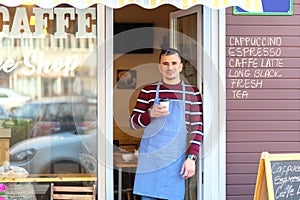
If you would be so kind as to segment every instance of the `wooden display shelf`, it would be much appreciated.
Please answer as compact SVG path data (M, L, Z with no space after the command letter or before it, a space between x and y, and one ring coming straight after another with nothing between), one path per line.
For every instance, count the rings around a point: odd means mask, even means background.
M37 182L74 182L91 181L95 181L98 179L97 178L96 174L31 174L27 177L15 177L11 175L3 176L5 175L0 175L0 182L4 183L23 182L32 182L30 183Z

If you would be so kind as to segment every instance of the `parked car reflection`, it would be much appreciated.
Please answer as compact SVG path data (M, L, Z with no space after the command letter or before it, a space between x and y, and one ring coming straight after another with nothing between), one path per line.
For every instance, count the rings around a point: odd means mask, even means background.
M3 105L0 105L0 120L4 120L9 119L9 114Z
M27 96L26 96L19 94L13 90L6 88L0 88L0 104L4 106L7 110L7 111L11 113L16 109L20 107L31 100L31 97Z
M96 140L97 142L96 126L94 125L88 129L68 131L46 136L31 138L18 143L11 147L9 151L10 157L10 166L16 166L21 167L25 169L31 174L38 174L61 173L79 173L86 169L81 165L80 160L80 154L87 153L96 157Z
M61 97L59 98L53 98L33 101L16 110L12 117L16 124L21 120L30 120L32 124L28 132L28 137L33 137L49 135L53 133L64 131L68 131L74 127L81 128L87 127L91 124L96 121L96 99L89 99L78 97Z

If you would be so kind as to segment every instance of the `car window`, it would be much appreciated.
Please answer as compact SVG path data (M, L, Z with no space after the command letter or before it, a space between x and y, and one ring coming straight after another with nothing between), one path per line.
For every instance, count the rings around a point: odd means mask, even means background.
M43 116L40 120L44 122L51 121L58 121L63 118L67 116L72 116L77 122L82 121L80 122L87 121L96 121L96 104L84 102L54 102L56 101L49 103L45 104L44 103L45 107L43 111ZM27 113L33 111L26 111Z
M14 112L13 117L22 118L29 118L36 119L40 117L42 113L43 107L43 105L42 104L34 103L29 103L31 104L27 104L21 107Z
M75 120L79 121L83 121L86 120L84 116L86 112L86 104L84 103L73 103L72 110L73 115L75 119Z
M42 117L41 121L57 121L57 113L59 112L59 108L58 104L54 102L55 103L51 103L47 104L43 114L43 119Z
M84 117L86 121L96 121L96 113L97 109L96 104L87 104L85 113Z
M72 103L61 103L59 107L59 111L58 116L59 118L67 116L73 116L72 109Z
M80 122L87 121L95 121L96 119L96 104L94 104L86 102L79 102L77 103L73 103L72 110L73 115L76 121L82 121Z

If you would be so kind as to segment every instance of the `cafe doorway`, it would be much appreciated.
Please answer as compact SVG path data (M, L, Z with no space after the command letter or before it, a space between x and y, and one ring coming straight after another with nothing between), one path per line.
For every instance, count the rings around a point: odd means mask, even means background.
M130 5L120 9L115 9L113 15L113 20L114 42L119 41L113 45L113 55L114 59L113 76L114 91L113 102L113 139L118 146L123 150L133 152L138 149L140 139L142 134L142 130L132 130L129 126L128 120L139 92L144 85L159 80L161 76L157 68L157 61L161 48L168 46L176 48L181 51L185 60L185 68L182 74L183 78L188 82L195 85L203 92L203 69L204 61L203 57L207 58L208 56L203 56L204 52L203 42L203 6L198 6L185 10L180 10L175 7L168 5L161 6L151 10L144 9L134 5ZM190 187L193 191L191 195L187 196L186 199L202 199L203 196L202 191L202 182L202 159L198 164L198 174ZM130 42L129 32L137 34L130 39L136 40L138 36L144 40L151 40L152 46L149 46L149 41L140 45L147 48L135 50L134 42ZM119 174L114 173L116 183L120 182ZM146 32L140 31L134 31L130 29L141 29L144 26ZM128 15L129 13L135 13L140 17L138 18ZM131 170L122 168L123 172L133 173ZM130 183L133 187L133 179L130 179ZM124 32L119 31L121 26ZM123 174L123 184L125 182Z

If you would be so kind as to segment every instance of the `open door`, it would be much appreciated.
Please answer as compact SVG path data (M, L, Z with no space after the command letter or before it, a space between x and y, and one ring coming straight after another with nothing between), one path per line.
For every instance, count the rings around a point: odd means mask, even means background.
M187 82L198 87L201 93L202 91L202 73L203 69L202 54L202 23L202 6L196 6L192 8L187 10L181 10L174 12L170 13L170 26L171 30L170 35L170 41L171 47L178 49L181 53L184 60L184 67L182 73L182 78ZM186 193L185 200L198 200L202 199L202 160L199 158L197 168L197 175L187 181L186 182Z
M195 85L202 91L202 46L202 6L197 6L187 10L181 10L174 12L170 13L170 23L171 31L170 42L171 46L179 50L186 61L185 66L182 73L183 77L189 82L194 85Z
M182 10L172 13L170 19L172 31L170 37L170 42L173 47L177 48L182 52L184 57L193 63L197 72L192 75L197 77L197 86L202 91L203 107L204 139L201 149L198 163L197 195L196 199L212 199L225 200L226 198L226 104L226 89L225 85L226 69L226 10L222 9L218 10L209 8L204 6L198 6L187 10ZM191 78L182 76L189 80Z

